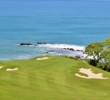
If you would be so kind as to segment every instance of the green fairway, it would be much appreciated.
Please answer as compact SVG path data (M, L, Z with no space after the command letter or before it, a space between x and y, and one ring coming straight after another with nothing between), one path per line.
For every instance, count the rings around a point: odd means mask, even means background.
M2 66L4 67L0 69L0 100L110 100L110 95L109 97L110 91L110 73L104 71L100 69L98 69L86 63L79 60L75 60L67 57L61 57L49 56L49 59L43 60L36 60L36 58L34 58L27 60L16 60L6 61L0 62L0 66ZM103 73L104 78L105 77L107 77L109 78L104 80L98 79L85 79L75 76L75 73L79 73L79 68L91 68L94 73ZM16 71L6 71L7 68L18 68L18 70Z

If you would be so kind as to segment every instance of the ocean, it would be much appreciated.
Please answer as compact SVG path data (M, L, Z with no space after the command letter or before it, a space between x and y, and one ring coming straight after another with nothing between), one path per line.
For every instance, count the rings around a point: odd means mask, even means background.
M79 55L79 53L75 52L71 52L63 50L59 50L59 49L66 48L73 48L77 50L77 49L84 50L84 47L91 42L98 42L102 41L109 36L110 36L110 15L109 11L110 7L110 1L108 0L55 0L0 0L0 60L21 59L26 59L37 56L42 55L47 55L48 50L49 51L53 51L48 55L52 54L57 55ZM38 42L45 42L46 44L34 46L18 46L18 44L23 43L30 43L34 44Z

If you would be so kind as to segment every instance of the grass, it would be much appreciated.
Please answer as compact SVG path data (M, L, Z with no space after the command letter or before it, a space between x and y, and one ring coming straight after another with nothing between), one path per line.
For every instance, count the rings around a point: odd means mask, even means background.
M0 65L3 65L3 67L4 68L0 69L0 100L110 100L110 95L109 97L110 92L110 73L106 72L102 70L91 66L86 63L66 57L59 57L49 56L49 59L47 60L37 61L36 58L34 58L27 60L18 60L4 61L0 62ZM108 77L109 79L105 80L96 79L92 79L88 80L89 79L83 79L75 76L75 72L76 74L79 70L79 68L91 68L93 72L98 73L103 73L104 77ZM6 72L7 67L8 68L17 68L20 70L11 72Z

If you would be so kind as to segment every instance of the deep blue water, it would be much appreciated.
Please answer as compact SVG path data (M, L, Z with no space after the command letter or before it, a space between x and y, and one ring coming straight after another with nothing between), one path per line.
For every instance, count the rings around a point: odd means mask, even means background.
M110 1L98 0L69 0L18 0L0 0L0 60L13 59L17 59L28 58L36 56L43 54L53 46L55 45L38 47L40 46L36 46L23 47L15 45L23 42L28 43L45 42L49 44L53 43L56 44L61 44L61 46L65 44L67 44L66 46L72 45L71 46L77 45L80 46L86 46L88 43L96 41L102 41L110 35L110 10L109 12L110 6Z

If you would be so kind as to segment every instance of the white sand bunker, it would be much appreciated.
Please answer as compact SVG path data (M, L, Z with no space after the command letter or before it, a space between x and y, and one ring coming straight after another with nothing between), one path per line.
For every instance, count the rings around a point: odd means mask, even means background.
M44 57L42 58L38 58L35 60L43 60L50 59L48 57Z
M6 71L14 71L18 70L18 68L7 68Z
M0 68L1 70L3 66L0 66Z
M101 75L103 74L101 73L96 74L91 71L91 69L80 68L79 71L80 72L88 75L89 76L84 76L76 73L75 75L78 77L88 79L107 79L109 78L105 78Z

